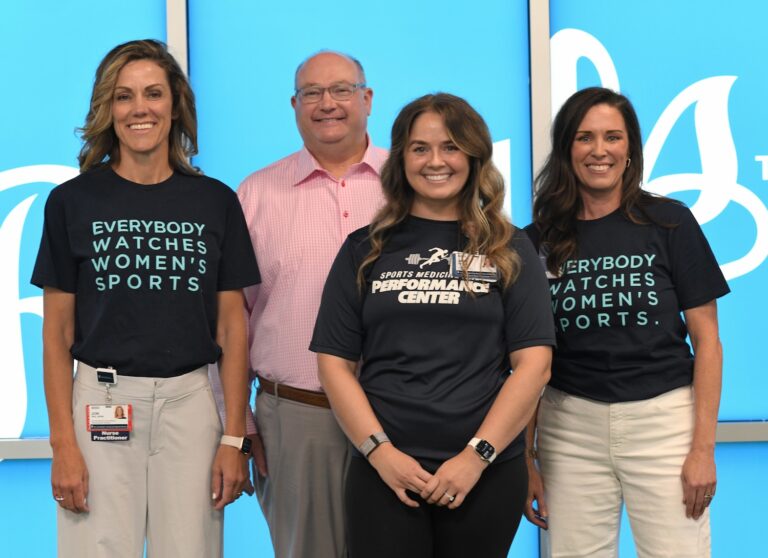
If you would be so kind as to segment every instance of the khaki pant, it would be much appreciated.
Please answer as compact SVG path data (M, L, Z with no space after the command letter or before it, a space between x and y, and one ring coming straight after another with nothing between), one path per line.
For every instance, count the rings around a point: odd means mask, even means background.
M694 422L693 394L691 387L683 387L647 400L622 403L604 403L572 396L548 386L541 400L538 417L538 448L549 514L549 536L553 558L615 558L618 554L618 537L622 503L626 506L639 558L705 558L711 556L709 510L698 520L686 518L681 478L682 466L690 448Z
M59 557L64 558L142 558L146 539L147 558L217 558L221 556L223 513L214 510L211 504L211 469L221 436L222 428L208 382L207 367L173 378L139 378L119 376L117 385L111 391L113 404L132 404L133 428L128 442L95 442L85 428L86 404L105 404L106 389L97 383L95 369L79 363L73 389L73 413L77 441L89 471L88 513L78 514L59 508L58 515Z
M257 397L256 411L258 428L265 446L268 474L267 478L254 473L256 489L263 512L269 527L276 558L347 558L344 523L343 490L349 459L349 445L331 410L290 401L262 392Z

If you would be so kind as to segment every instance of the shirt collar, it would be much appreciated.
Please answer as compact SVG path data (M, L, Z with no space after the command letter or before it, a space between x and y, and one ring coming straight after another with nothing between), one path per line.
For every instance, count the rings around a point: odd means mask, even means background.
M304 145L299 153L293 183L294 186L299 185L317 174L323 174L329 177L331 176L307 149ZM367 144L367 148L361 161L351 166L348 174L354 174L362 172L369 169L379 176L381 168L386 160L386 152L373 146L369 136L366 134Z

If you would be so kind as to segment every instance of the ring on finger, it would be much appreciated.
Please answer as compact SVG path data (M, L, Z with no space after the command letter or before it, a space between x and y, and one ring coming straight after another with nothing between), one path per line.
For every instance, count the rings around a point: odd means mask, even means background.
M58 502L61 502L65 500L66 499L62 496L54 496L54 500Z
M444 495L448 497L448 499L449 503L453 503L455 501L456 497L455 495L450 495L446 492Z

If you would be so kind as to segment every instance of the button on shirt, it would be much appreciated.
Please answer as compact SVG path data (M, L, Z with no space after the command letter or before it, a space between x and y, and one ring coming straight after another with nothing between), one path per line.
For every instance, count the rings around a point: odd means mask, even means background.
M247 177L239 187L238 192L262 274L262 284L244 290L249 318L249 357L251 369L270 381L320 392L316 355L308 350L326 278L340 247L348 234L369 223L384 201L379 174L387 155L386 150L372 146L370 142L361 162L351 166L345 175L338 180L329 174L305 148Z

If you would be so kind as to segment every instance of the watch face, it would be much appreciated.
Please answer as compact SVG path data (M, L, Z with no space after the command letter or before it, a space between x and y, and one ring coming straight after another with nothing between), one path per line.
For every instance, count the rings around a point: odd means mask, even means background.
M246 454L250 453L251 449L252 442L250 438L245 437L244 439L243 437L243 442L240 451L245 454Z
M491 444L484 440L480 440L477 444L475 449L482 458L486 460L490 460L493 456L495 452L495 448Z

